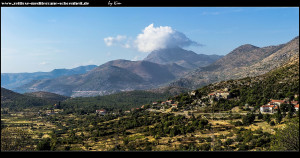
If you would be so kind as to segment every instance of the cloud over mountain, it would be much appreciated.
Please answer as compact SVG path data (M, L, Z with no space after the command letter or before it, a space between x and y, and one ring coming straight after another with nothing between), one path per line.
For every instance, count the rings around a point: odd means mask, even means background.
M143 52L151 52L155 50L163 49L168 48L181 47L193 45L201 45L196 42L191 40L184 34L175 30L168 26L162 26L156 27L155 28L153 24L151 24L145 28L142 33L138 35L135 41L138 51Z
M138 34L134 41L131 40L125 36L117 35L119 36L113 37L108 37L104 38L104 42L105 42L107 46L120 45L123 47L128 48L135 48L140 52L147 52L145 53L151 52L155 50L178 47L183 47L192 45L196 46L200 46L202 45L190 39L184 34L176 30L175 30L169 26L164 26L154 27L154 24L150 24L149 26L145 27L142 33Z

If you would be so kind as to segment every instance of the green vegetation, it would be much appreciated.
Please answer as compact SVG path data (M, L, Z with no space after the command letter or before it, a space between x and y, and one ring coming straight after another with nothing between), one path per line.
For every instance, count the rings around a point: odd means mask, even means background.
M68 114L73 113L81 114L94 113L96 109L105 109L109 111L112 111L117 112L129 110L133 108L138 108L145 104L149 104L156 100L161 100L165 99L169 97L169 93L155 93L144 91L140 91L136 90L138 91L123 92L110 95L103 96L89 97L82 97L72 98L62 102L62 108L64 109L64 113Z
M287 123L286 127L277 131L272 142L272 144L271 149L277 151L299 151L299 117L298 119L294 119L290 120L291 121Z
M44 99L31 96L27 96L17 93L14 92L4 88L1 88L1 108L19 109L31 107L47 105L54 104L54 102L49 100L46 100ZM4 94L6 95L3 95Z

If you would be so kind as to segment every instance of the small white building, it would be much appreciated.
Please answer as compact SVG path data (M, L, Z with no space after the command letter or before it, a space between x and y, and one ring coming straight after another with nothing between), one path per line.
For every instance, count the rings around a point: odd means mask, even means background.
M273 105L264 105L260 107L260 112L263 113L274 113L276 109L277 111L278 107L279 106Z
M104 109L99 109L101 110L96 110L96 113L100 115L105 115L106 114L106 110Z
M299 109L299 104L295 105L295 110L298 111Z

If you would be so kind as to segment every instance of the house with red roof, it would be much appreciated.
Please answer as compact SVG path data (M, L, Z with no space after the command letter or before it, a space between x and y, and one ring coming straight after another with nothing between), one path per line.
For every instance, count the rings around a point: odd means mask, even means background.
M291 101L291 104L296 105L298 104L298 101Z
M278 105L279 106L283 104L287 104L288 103L284 100L276 100L272 99L269 103L268 105Z
M168 105L174 104L174 101L172 100L167 100L166 103Z

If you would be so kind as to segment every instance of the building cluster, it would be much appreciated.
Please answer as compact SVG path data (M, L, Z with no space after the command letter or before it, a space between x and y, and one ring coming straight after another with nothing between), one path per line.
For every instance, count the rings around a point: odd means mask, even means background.
M282 104L289 104L289 101L287 100L275 100L273 99L269 102L267 103L269 104L263 105L260 107L260 112L263 113L274 113L279 109ZM297 112L299 109L299 105L298 101L292 101L290 102L294 107Z
M230 99L231 98L231 94L229 93L231 92L218 90L212 93L208 94L208 98L211 99L217 99L218 100L222 98L223 99Z

